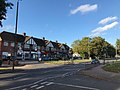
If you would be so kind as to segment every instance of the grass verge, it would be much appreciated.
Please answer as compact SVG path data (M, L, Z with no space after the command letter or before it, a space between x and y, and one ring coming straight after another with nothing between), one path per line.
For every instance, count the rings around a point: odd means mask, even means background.
M0 71L7 71L12 69L9 68L1 68L0 66Z
M86 59L84 60L67 60L63 61L65 60L52 61L44 61L44 63L49 64L56 64L60 65L65 64L75 64L87 62L90 62L92 60Z
M105 71L113 72L118 73L120 73L120 62L116 62L118 63L108 64L106 64L106 65L102 67Z

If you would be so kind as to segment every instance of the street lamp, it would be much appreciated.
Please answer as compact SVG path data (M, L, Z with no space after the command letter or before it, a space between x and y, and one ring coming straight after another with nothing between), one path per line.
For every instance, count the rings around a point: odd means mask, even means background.
M17 0L17 4L16 13L16 18L15 31L14 40L15 44L14 49L14 55L12 68L13 72L14 70L14 62L16 58L17 55L16 52L17 54L16 50L16 46L17 40L16 39L18 38L16 37L17 35L18 22L18 17L19 5L19 1L21 0Z

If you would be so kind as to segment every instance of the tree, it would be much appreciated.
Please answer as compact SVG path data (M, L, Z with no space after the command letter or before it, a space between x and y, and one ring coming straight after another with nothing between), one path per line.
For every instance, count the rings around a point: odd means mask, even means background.
M75 40L72 45L71 45L74 53L76 52L79 53L80 49L79 51L80 47L79 48L80 44L80 40Z
M117 39L116 44L117 50L117 54L119 54L120 56L120 39Z
M89 37L85 37L83 38L81 39L83 40L75 40L72 45L73 51L74 52L75 52L79 53L82 57L87 58L89 57L89 47L90 41L89 43L90 39Z
M91 47L92 47L91 51L91 55L95 55L97 57L101 57L105 51L105 39L104 39L100 37L94 37L91 42Z
M9 8L12 9L13 4L12 3L7 1L8 0L0 0L0 24L1 28L3 25L2 24L2 20L6 20L7 9Z
M90 55L92 58L99 57L97 58L110 57L114 57L115 55L115 50L114 46L109 43L104 39L101 37L96 37L92 38L92 39L88 37L84 37L84 38L81 39L83 40L75 40L72 45L73 51L79 53L82 57L87 58L89 58Z
M115 50L114 46L109 43L106 41L104 41L106 40L101 37L94 37L91 42L91 48L92 46L91 52L91 56L92 54L99 58L108 57L115 57Z
M83 37L85 38L82 38L80 45L80 55L85 58L89 58L90 52L90 42L91 38L87 37Z

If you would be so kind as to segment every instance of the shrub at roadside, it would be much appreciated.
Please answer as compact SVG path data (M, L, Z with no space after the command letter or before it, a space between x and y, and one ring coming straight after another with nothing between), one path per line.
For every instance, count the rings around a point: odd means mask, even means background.
M103 67L104 70L106 71L118 73L120 72L120 63L115 63L111 64L108 64Z

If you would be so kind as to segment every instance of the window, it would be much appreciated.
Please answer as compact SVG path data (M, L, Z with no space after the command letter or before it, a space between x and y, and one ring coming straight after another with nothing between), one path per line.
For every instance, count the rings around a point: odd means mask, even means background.
M14 47L15 45L14 41L13 43L12 41L11 46Z
M30 45L25 44L24 47L24 48L28 48L29 50L30 46Z
M38 46L39 51L40 50L40 46Z
M55 51L56 49L55 48L51 48L51 51Z
M37 45L33 45L33 49L36 50L37 50Z
M49 51L49 47L46 47L46 50Z
M17 57L22 57L22 54L19 54L18 52Z
M8 46L8 42L4 42L4 46Z
M6 58L8 56L8 52L2 52L2 58Z
M18 46L21 46L21 43L18 43Z
M29 53L25 53L25 57L29 58L27 57L29 57Z

